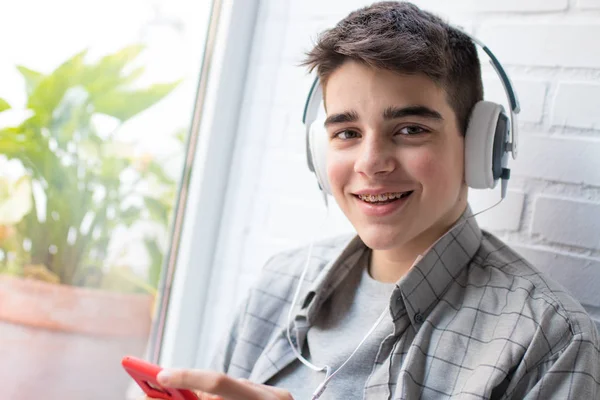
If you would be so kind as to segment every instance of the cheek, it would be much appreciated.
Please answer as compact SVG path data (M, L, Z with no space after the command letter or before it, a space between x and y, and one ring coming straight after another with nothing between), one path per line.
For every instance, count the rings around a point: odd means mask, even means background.
M424 191L429 192L443 193L452 188L461 184L463 176L461 155L444 151L433 151L429 148L413 154L407 160L405 167L407 171L413 178L421 183Z
M327 174L334 196L342 192L344 186L349 182L353 169L352 162L336 152L329 151L327 154Z
M424 185L426 185L430 182L438 179L442 170L434 152L426 150L421 150L423 151L416 152L404 158L405 162L405 169L411 176Z

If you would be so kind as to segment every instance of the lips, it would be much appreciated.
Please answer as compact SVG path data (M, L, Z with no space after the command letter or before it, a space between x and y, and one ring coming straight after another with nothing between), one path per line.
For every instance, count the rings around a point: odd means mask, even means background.
M382 217L392 215L400 210L409 202L414 191L392 192L387 191L376 195L372 192L368 193L354 194L358 206L362 213L370 217ZM392 193L391 198L386 194Z
M356 195L359 199L368 203L376 204L381 203L389 202L409 196L413 191L407 191L405 192L392 192L380 194L360 194Z

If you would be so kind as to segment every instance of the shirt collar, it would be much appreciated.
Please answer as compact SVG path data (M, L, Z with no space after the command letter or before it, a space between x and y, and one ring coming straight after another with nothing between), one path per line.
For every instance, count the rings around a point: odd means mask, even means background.
M369 250L359 237L355 235L344 247L340 254L329 262L326 265L314 280L305 296L301 300L299 306L300 310L297 315L306 319L308 325L313 321L322 305L336 288L346 277L353 267L357 266L361 257Z
M459 220L418 259L409 271L398 283L393 298L399 298L398 291L400 292L407 313L413 327L417 330L431 311L437 304L445 292L466 266L470 263L481 244L482 233L468 205ZM396 304L392 303L392 310Z
M469 263L474 256L481 243L482 233L468 205L457 222L420 257L415 262L409 272L398 282L393 298L401 297L412 324L417 329L422 323L452 282ZM305 296L300 298L297 307L296 321L303 320L306 326L311 324L322 305L336 288L345 278L353 267L357 266L361 257L370 249L356 236L347 243L340 254L327 264L314 280ZM393 314L397 314L396 305L393 301L391 306Z

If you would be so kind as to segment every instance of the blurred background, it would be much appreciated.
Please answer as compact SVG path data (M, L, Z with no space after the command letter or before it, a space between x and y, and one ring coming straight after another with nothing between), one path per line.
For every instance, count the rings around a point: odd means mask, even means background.
M124 398L129 380L118 364L122 354L136 354L169 365L205 367L265 260L277 252L307 244L310 240L353 232L340 211L330 202L329 218L315 180L306 167L301 116L312 78L298 65L318 34L355 9L372 3L358 0L228 0L202 1L130 0L102 2L61 0L51 3L26 0L10 5L0 16L0 187L0 374L14 384L8 388L11 399L37 399L42 389L46 400ZM596 320L600 320L600 297L595 290L600 284L600 112L600 0L422 0L413 2L461 27L487 44L508 71L521 101L519 159L513 163L508 195L501 205L477 217L479 222L573 292ZM507 104L500 81L481 52L486 99ZM499 191L470 191L470 205L476 213L499 200ZM28 391L32 381L41 385Z
M4 6L0 16L0 264L0 373L7 384L4 398L93 399L124 398L129 379L118 364L124 354L144 355L160 293L161 268L167 253L175 203L178 194L198 84L212 2L135 0L102 2L63 0L52 2L27 0Z

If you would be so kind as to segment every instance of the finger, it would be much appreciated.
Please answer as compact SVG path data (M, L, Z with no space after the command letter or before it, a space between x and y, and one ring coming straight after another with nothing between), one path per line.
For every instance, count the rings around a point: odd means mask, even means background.
M293 400L293 398L287 390L271 386L256 383L244 378L240 378L237 380L248 385L252 385L257 388L260 388L261 390L269 392L275 395L278 400Z
M270 392L266 392L262 389L239 381L224 374L206 370L185 369L162 370L157 376L158 383L167 387L182 388L196 390L210 394L217 395L229 400L264 400L275 399L274 395Z
M197 392L198 400L224 400L224 398L220 396L211 394L204 392Z
M225 400L220 396L214 395L197 391L196 394L198 398L198 400ZM152 398L145 395L142 396L135 400L159 400L161 399Z

